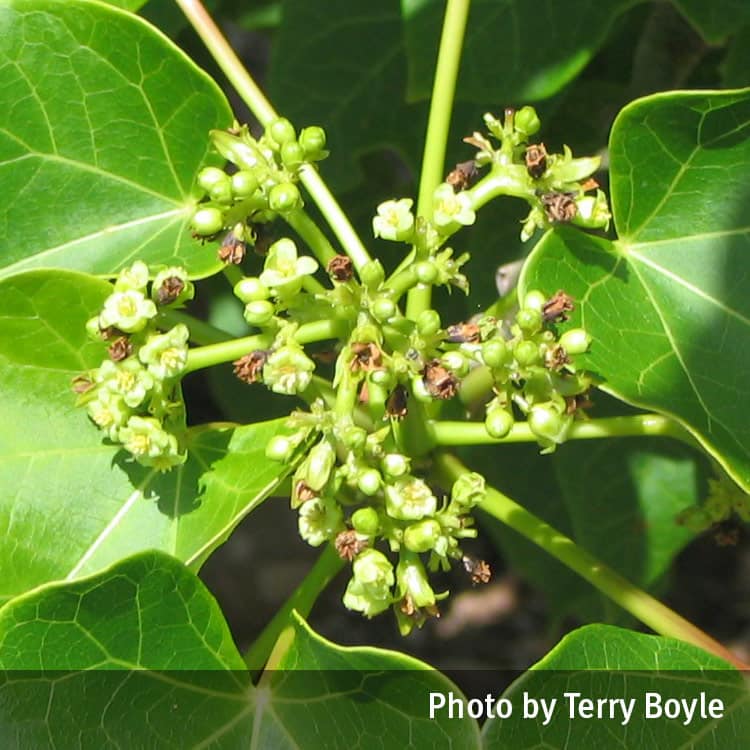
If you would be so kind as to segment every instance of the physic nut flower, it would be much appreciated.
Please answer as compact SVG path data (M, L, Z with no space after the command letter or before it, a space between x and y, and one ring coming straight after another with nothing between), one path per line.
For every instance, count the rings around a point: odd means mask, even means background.
M157 310L153 301L145 298L143 292L132 289L124 291L116 291L107 298L99 318L99 326L103 329L112 326L126 333L134 333L144 329L150 319L156 316Z
M298 257L297 249L293 241L287 238L283 238L271 245L265 262L264 269L259 278L261 283L274 291L277 296L287 298L291 297L298 293L302 287L303 276L314 274L318 267L317 261L308 256Z
M428 486L424 481L415 477L406 477L387 485L385 489L386 511L391 517L402 520L413 521L434 515L437 508L437 499Z
M136 459L140 463L147 466L153 466L161 471L165 471L174 466L183 463L186 459L186 454L181 454L175 436L165 431L158 420L152 417L146 417L132 416L124 427L120 429L118 438L123 445Z
M481 502L484 498L486 494L486 484L483 476L475 472L470 472L460 476L454 483L451 492L451 497L452 505L460 506L463 511L467 511Z
M148 266L141 260L134 262L132 266L122 269L119 273L114 285L115 292L135 291L144 292L148 283L149 273Z
M369 618L382 612L389 607L392 601L391 588L394 584L395 578L392 564L382 553L374 549L366 549L355 558L352 568L353 573L343 598L343 603L348 609L361 612Z
M600 228L606 230L608 229L611 216L606 196L603 191L598 189L595 196L585 196L576 200L577 211L576 216L570 221L578 226L589 228Z
M187 363L189 330L184 324L178 324L167 332L150 336L146 343L140 350L138 354L140 361L147 366L148 370L156 379L161 380L174 377L183 371Z
M96 383L100 385L102 389L121 396L128 407L135 408L142 404L154 385L154 377L134 358L117 363L107 360L103 361L99 369L95 372L94 379Z
M476 215L472 207L469 195L463 192L455 193L449 184L443 182L435 191L433 198L433 223L441 229L454 228L458 225L470 225L474 223Z
M398 200L391 200L381 203L377 208L377 215L373 218L372 223L374 236L391 241L408 241L411 237L414 225L414 217L411 211L413 203L412 199L406 198Z
M87 404L88 415L100 429L104 431L108 438L114 441L118 439L118 430L125 425L132 412L125 402L122 396L105 389L100 389L94 399Z
M299 345L290 343L274 352L267 358L263 371L263 382L274 392L286 395L294 395L305 390L311 382L313 372L316 364L307 356Z
M340 507L336 501L330 498L313 498L302 504L299 510L298 527L301 537L311 546L316 547L333 538L343 529L343 515Z
M179 267L169 267L157 273L153 281L151 295L155 303L159 305L180 305L194 298L194 285L190 282L186 269Z

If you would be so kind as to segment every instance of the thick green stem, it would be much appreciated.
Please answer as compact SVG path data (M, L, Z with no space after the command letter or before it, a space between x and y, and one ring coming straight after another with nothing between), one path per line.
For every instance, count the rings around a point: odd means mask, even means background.
M325 268L332 258L338 255L326 236L314 221L302 209L298 209L285 216L285 220L300 236L308 245L318 260Z
M275 668L291 643L293 636L293 629L290 623L290 616L293 609L303 617L308 616L317 598L344 565L343 561L337 554L332 545L327 545L306 577L268 624L244 655L244 660L251 672L258 672L265 667L268 672Z
M650 436L671 437L693 444L693 440L687 431L674 420L659 414L645 414L639 415L593 419L585 421L573 422L567 439L589 439L640 436ZM436 444L444 446L460 446L528 442L535 442L539 439L531 430L526 422L516 422L508 435L503 438L494 438L489 435L481 422L438 421L430 423L430 431Z
M259 334L210 345L189 350L187 363L184 374L222 363L235 360L255 350L267 348L271 345L273 338L267 334ZM344 330L344 324L340 321L326 319L301 325L294 335L295 340L301 344L342 337Z
M422 160L422 172L419 179L419 195L417 199L417 216L432 217L432 195L439 184L443 181L445 164L445 151L456 89L456 84L469 11L470 0L449 0L446 6L435 77L432 88L432 97ZM410 288L406 304L406 315L413 320L423 311L430 308L432 297L432 286L427 285Z
M190 341L196 344L203 345L222 343L231 339L232 335L204 321L198 319L186 312L181 310L164 310L159 317L159 322L164 321L168 326L173 326L179 323L185 324L188 328L190 332Z
M644 591L633 585L567 537L511 499L494 488L488 488L486 497L479 507L489 515L504 523L542 548L581 576L617 604L659 634L686 641L722 658L738 668L747 669L746 665L718 642ZM469 471L456 457L442 453L436 459L437 467L449 484Z
M264 127L279 116L231 48L229 43L199 0L175 0L237 92ZM337 237L358 271L370 260L369 254L344 213L313 166L305 165L300 169L300 179Z

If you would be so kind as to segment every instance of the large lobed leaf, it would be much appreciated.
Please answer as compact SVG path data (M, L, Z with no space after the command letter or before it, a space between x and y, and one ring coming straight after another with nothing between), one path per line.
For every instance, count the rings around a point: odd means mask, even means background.
M659 410L680 420L741 485L750 490L750 424L746 407L750 394L745 374L750 366L750 302L747 261L750 250L750 227L746 210L750 192L750 90L727 92L668 93L647 97L627 106L614 123L610 145L612 206L619 239L613 242L565 228L548 233L534 250L523 273L522 286L552 292L563 287L579 302L576 321L584 325L594 339L590 353L581 360L601 379L603 389L638 406Z
M0 178L5 196L0 212L0 276L40 266L72 268L108 276L137 258L153 263L186 265L193 275L205 275L217 269L216 255L192 240L186 225L194 205L194 177L207 155L209 129L228 126L232 119L228 104L216 84L163 35L137 16L103 4L81 0L9 0L0 6Z
M102 346L87 339L84 322L94 314L111 288L107 283L77 272L44 270L21 273L0 282L0 373L4 386L0 395L3 417L0 428L0 530L5 541L0 552L0 602L48 581L76 578L91 573L137 551L150 548L162 550L197 568L242 519L277 487L289 469L265 459L264 448L269 439L283 429L283 419L236 428L232 425L191 429L187 464L163 475L129 461L125 453L102 439L102 434L89 420L84 409L76 407L70 379L102 362Z

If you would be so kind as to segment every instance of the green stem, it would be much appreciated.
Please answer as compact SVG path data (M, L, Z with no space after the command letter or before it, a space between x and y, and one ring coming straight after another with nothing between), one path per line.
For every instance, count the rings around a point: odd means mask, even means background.
M181 323L187 326L190 332L190 341L196 344L203 345L222 343L232 338L232 335L204 321L198 319L186 312L181 310L165 310L160 314L159 319L164 321L167 325L172 326Z
M229 43L199 0L175 0L237 92L261 124L265 126L279 116L236 55ZM358 271L370 260L370 256L350 222L314 167L305 164L300 170L301 181L313 199Z
M654 436L675 438L693 445L693 440L686 430L674 420L659 414L638 415L604 418L573 422L567 439L589 439L638 436ZM482 422L439 421L430 423L430 430L436 444L444 446L460 446L528 442L536 442L538 438L530 429L526 422L516 422L508 435L500 439L489 436Z
M727 661L739 669L748 669L746 665L722 645L678 614L604 565L595 557L577 545L570 539L505 495L493 488L488 488L486 497L479 507L489 515L504 523L545 550L554 557L577 573L617 604L659 634L679 639L693 644ZM438 469L451 483L469 470L454 456L442 454L436 458Z
M229 283L233 288L237 283L243 279L243 274L241 269L239 266L232 264L227 264L222 270L222 272Z
M297 209L284 217L287 222L308 245L318 260L325 268L328 264L337 254L333 247L326 236L314 221L302 209Z
M443 181L445 154L455 93L455 89L470 4L470 0L448 0L444 19L431 101L421 172L416 215L429 218L432 214L432 195L439 184ZM422 310L430 309L432 287L428 285L411 288L408 294L406 313L409 318L415 319Z
M396 301L406 292L417 285L419 282L413 264L403 270L393 275L385 282L384 287L393 291Z
M293 636L293 629L290 623L291 612L295 609L304 619L308 616L317 598L343 566L344 562L338 555L332 545L327 545L306 577L267 625L243 656L245 662L251 672L258 672L265 667L269 672L275 668L291 643Z
M272 338L267 334L258 334L253 336L245 337L201 347L190 349L184 374L226 362L236 360L254 350L268 348L272 342ZM302 324L293 336L299 344L304 344L322 340L339 338L342 334L344 329L342 322L328 319Z

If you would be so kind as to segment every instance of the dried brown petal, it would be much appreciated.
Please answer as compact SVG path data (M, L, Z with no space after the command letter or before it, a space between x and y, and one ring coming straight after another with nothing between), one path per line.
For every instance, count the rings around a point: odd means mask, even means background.
M456 376L449 370L441 364L439 360L431 360L425 367L423 373L423 381L428 392L435 398L444 400L454 397L458 391L459 382Z
M270 353L265 350L256 350L233 362L235 376L245 383L251 384L257 382L261 379L263 367Z
M170 304L176 300L185 288L185 284L183 280L176 276L171 276L164 280L156 292L156 303L161 306Z
M382 352L376 344L372 343L352 343L351 348L353 356L350 366L351 372L368 372L380 368L382 363Z
M560 344L556 344L545 352L545 367L550 370L557 371L561 370L562 368L571 363L571 360L564 348Z
M475 323L469 323L451 324L446 330L447 335L445 341L452 343L475 343L479 342L481 338L481 334L479 326Z
M355 557L367 547L367 541L363 539L353 530L347 530L341 532L336 536L334 544L336 551L341 558L351 562Z
M474 160L468 160L468 161L457 163L452 171L446 177L445 181L453 187L454 192L465 190L472 186L479 174L477 166Z
M405 387L399 384L394 389L388 397L386 404L385 415L393 419L400 420L406 417L408 410L408 393Z
M88 375L81 374L76 376L72 380L72 389L74 393L79 394L85 393L94 388L94 383Z
M575 307L573 299L567 293L562 290L558 290L542 307L543 318L545 322L563 322L568 320L568 313L573 311Z
M527 145L525 156L525 161L528 173L532 178L537 179L543 175L547 168L547 153L544 143Z
M353 275L353 265L351 259L345 255L337 255L328 262L327 271L331 278L338 282L346 282L352 279Z
M466 555L462 558L462 562L466 571L470 576L473 584L485 584L489 582L491 578L491 569L488 562Z
M234 232L230 230L225 237L219 249L218 254L219 259L224 262L236 265L240 264L244 259L247 249L247 244L236 236Z
M577 206L571 194L562 192L553 191L541 195L541 201L547 217L550 222L565 223L570 221L577 215Z
M295 485L294 490L293 507L295 507L319 496L304 480L299 480Z
M127 336L120 336L111 343L108 348L108 352L110 359L116 362L122 361L131 355L133 351L133 347L132 343Z

